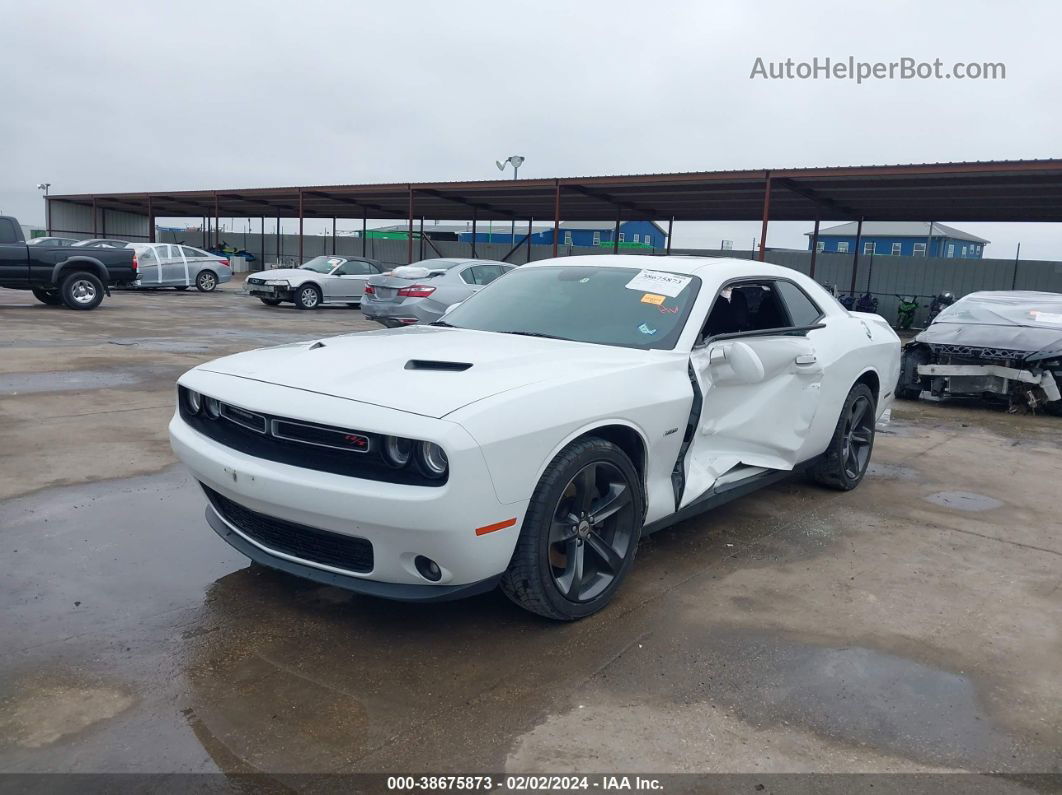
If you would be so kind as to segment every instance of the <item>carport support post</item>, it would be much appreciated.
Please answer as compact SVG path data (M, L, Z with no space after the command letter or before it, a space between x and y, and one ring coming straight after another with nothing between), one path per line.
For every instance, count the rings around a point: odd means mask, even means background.
M671 247L672 235L674 220L674 215L669 220L668 227L666 245L666 255L670 255L671 251Z
M761 232L759 244L759 254L758 258L761 262L765 260L766 244L770 206L771 190L771 179L769 170L765 175L765 184Z
M419 220L419 241L418 260L424 260L424 218L422 215Z
M619 249L619 237L621 221L621 210L617 207L617 214L613 232L613 254L617 254Z
M151 243L156 243L155 219L152 206L152 198L149 193L147 197L148 223L149 225L149 234L148 241Z
M217 192L214 192L214 244L216 249L219 244L219 201Z
M332 232L332 251L333 257L337 252L337 244L336 217L333 217Z
M414 191L410 185L408 188L408 220L407 243L407 265L413 262L413 228L414 206Z
M472 249L471 256L473 259L477 258L477 232L478 208L474 207L473 209L472 230Z
M526 240L527 248L527 255L525 264L531 262L532 256L532 242L533 222L533 218L529 218L528 225L527 242Z
M259 270L265 270L265 248L266 244L265 241L265 219L263 215L260 220L261 220L260 246L259 249L260 253Z
M858 221L856 238L855 243L855 249L853 257L852 276L851 275L850 293L853 297L855 295L860 246L863 223L863 217L861 216Z
M303 238L304 228L304 214L303 191L299 188L298 199L299 222L298 243L298 251L299 265L301 265L304 257L303 246L304 242Z
M362 257L366 256L367 252L367 208L363 208L362 243Z
M820 218L816 218L811 243L811 256L810 263L809 276L813 281L815 277L818 242L820 224Z
M97 218L98 214L96 200L95 196L93 196L92 201L92 220L93 234L92 232L94 238L98 237L97 230Z
M554 212L554 223L553 246L552 255L555 259L558 255L559 230L560 218L560 189L559 180L555 183Z

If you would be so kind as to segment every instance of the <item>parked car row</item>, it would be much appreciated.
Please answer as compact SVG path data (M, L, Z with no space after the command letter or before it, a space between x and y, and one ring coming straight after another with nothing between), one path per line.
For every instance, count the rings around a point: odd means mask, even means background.
M329 304L360 306L365 317L390 327L433 322L441 318L449 307L461 302L516 266L501 261L461 258L434 258L389 270L378 261L360 257L322 255L310 260L298 268L272 270L250 276L246 282L247 292L271 307L292 302L298 309L311 310Z

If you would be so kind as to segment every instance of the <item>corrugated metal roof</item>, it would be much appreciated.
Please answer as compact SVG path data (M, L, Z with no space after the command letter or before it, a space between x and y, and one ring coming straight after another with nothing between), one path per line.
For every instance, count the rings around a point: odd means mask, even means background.
M864 221L861 234L864 238L873 236L927 238L930 233L930 222L910 221ZM932 237L944 237L988 244L988 240L941 223L932 222ZM850 222L824 229L820 228L819 237L836 236L854 237L858 229L858 222ZM810 236L814 233L808 232L804 236Z
M59 195L48 197L54 206L69 203L164 217L177 216L273 217L406 219L409 215L447 221L554 219L555 207L567 222L614 223L617 216L624 220L759 220L763 215L766 193L770 185L770 220L805 221L816 218L826 221L918 221L936 217L955 222L990 221L1062 221L1062 159L881 166L849 166L508 180L402 183L192 191Z

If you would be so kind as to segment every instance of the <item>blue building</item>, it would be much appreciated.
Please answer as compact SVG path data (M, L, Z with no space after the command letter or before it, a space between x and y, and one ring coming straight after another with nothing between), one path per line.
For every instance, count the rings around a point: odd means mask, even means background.
M560 223L558 244L573 246L612 246L615 229L615 221L576 221ZM661 226L651 221L622 221L619 228L619 242L622 247L647 247L657 249L665 249L667 234ZM511 227L505 222L495 222L492 229L484 229L485 223L481 221L476 230L476 242L505 242L511 239ZM532 227L531 244L552 245L554 236L554 227ZM522 231L518 221L515 229L517 242L526 242L527 230L525 225ZM468 231L458 234L459 241L472 242L472 232Z
M918 222L879 222L869 221L863 223L862 234L859 241L861 255L926 256L934 257L972 259L982 259L985 247L990 241L940 223ZM855 253L858 222L851 222L820 230L818 240L818 251L828 253ZM806 233L809 239L808 250L812 244L812 233Z

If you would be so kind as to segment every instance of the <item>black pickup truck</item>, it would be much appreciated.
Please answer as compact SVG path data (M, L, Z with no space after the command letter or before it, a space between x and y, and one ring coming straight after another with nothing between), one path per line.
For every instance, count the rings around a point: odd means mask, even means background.
M98 306L111 286L132 284L139 276L135 254L132 249L35 246L26 245L21 227L14 217L0 216L0 287L12 289L31 290L37 299L48 305L64 305L71 309L90 310Z

